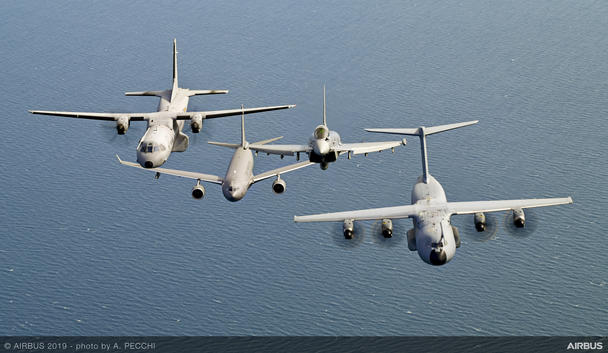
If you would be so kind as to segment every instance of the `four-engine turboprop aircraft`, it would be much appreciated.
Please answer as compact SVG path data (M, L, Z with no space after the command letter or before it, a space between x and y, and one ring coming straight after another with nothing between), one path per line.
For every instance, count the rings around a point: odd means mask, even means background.
M257 152L263 152L269 154L280 154L282 159L284 155L297 155L297 161L300 157L300 153L308 153L310 162L320 163L321 169L328 169L328 163L336 161L338 156L344 153L348 153L348 159L350 159L352 154L366 154L372 152L379 152L390 148L394 153L394 147L407 144L405 138L399 141L370 142L360 143L341 143L340 136L337 132L331 130L327 127L326 116L325 85L323 88L323 123L315 128L314 132L307 145L270 145L250 144L249 148Z
M344 236L351 239L353 235L353 222L357 220L382 220L382 232L385 237L390 237L392 233L392 224L391 219L406 218L412 218L414 227L407 232L408 246L411 251L417 251L422 260L433 265L443 265L452 259L456 250L460 245L460 238L457 230L450 222L451 216L455 214L474 214L474 221L478 230L483 229L485 220L484 212L491 212L513 210L513 221L517 227L523 227L525 223L525 217L523 209L528 208L567 204L574 202L571 197L561 198L533 199L490 201L458 202L447 202L444 190L440 184L428 171L426 136L437 133L474 124L479 121L468 122L429 127L422 127L415 129L365 129L371 132L420 136L423 174L417 181L412 190L410 205L331 213L294 217L294 222L314 222L343 221Z
M211 144L235 149L233 156L224 178L213 175L162 168L157 168L145 169L156 173L157 178L162 173L189 178L198 180L192 191L192 196L196 199L200 199L204 197L205 193L205 189L200 183L201 181L213 183L221 185L223 194L226 199L233 202L237 201L243 198L251 185L258 182L269 178L276 177L276 180L272 183L272 188L275 193L280 194L284 192L286 188L286 183L280 176L281 174L308 166L314 163L307 161L301 162L265 172L257 175L253 175L253 168L254 164L252 152L248 149L249 144L245 138L244 116L241 117L241 144L235 144L216 142L208 142ZM138 164L130 162L123 161L117 156L120 163L131 167L142 168ZM256 143L260 145L278 140L283 136L258 142Z
M158 91L126 92L126 96L159 96L160 100L157 112L145 113L99 113L31 110L29 112L35 114L99 120L115 121L118 134L126 134L131 121L147 121L147 130L137 145L137 160L142 167L149 168L161 166L168 158L171 152L183 152L188 148L189 142L188 136L182 132L184 121L189 119L192 132L199 133L205 119L217 118L245 114L249 114L295 107L295 105L286 105L251 108L243 110L239 109L208 111L187 112L189 97L197 95L224 94L229 92L225 90L192 90L178 87L178 80L176 39L173 43L173 79L172 88L168 90Z

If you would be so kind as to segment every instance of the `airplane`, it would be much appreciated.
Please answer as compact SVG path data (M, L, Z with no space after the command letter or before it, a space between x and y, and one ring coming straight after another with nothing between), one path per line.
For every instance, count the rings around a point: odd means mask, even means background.
M423 174L418 179L412 190L410 205L331 213L302 216L294 216L294 222L318 222L343 221L343 230L345 238L349 239L353 237L354 221L365 220L382 220L382 234L388 238L392 236L392 219L409 218L413 220L413 228L407 232L408 246L409 250L416 251L424 262L437 266L445 264L451 260L455 254L456 248L460 247L460 238L457 228L452 225L450 221L452 215L461 214L474 214L474 222L478 231L483 231L486 225L484 212L494 212L512 210L514 226L525 227L525 215L522 209L574 203L571 197L559 198L460 202L448 202L441 184L429 173L428 166L426 136L478 123L478 120L430 127L422 127L411 129L364 129L371 132L419 136L421 143L422 165Z
M342 143L338 133L327 128L326 113L325 85L323 87L323 123L315 128L311 138L307 145L267 145L251 144L249 148L258 152L263 152L269 154L279 154L282 158L286 155L293 156L295 153L298 161L300 158L300 153L308 153L310 162L320 163L321 169L326 170L331 162L335 162L338 156L347 152L349 160L352 155L362 154L366 155L371 152L380 152L387 149L391 149L394 153L394 147L407 144L405 138L399 141L370 142L360 143Z
M162 168L145 168L145 170L156 172L155 177L157 178L162 174L168 174L187 178L196 179L197 183L192 190L192 197L199 200L205 196L205 188L199 183L202 181L221 185L223 194L226 199L232 202L240 201L252 185L258 182L269 178L276 177L272 185L272 189L275 193L280 194L286 190L286 182L281 178L281 174L308 166L315 163L307 161L300 162L265 172L257 175L253 175L253 167L254 165L253 156L245 137L244 113L241 119L241 144L236 144L217 142L207 142L210 144L231 148L235 150L232 158L224 178L214 175L170 169ZM118 155L116 156L121 164L137 168L144 169L137 163L122 161ZM257 142L256 144L261 145L275 141L283 137L278 137Z
M189 142L188 136L182 132L185 120L190 120L190 126L193 133L199 133L202 127L204 120L244 114L248 114L292 108L296 105L271 106L245 109L244 113L241 109L187 112L188 103L191 96L217 94L226 94L229 90L194 90L178 87L177 55L176 40L173 39L173 80L171 89L159 91L126 92L125 96L156 96L160 98L157 112L143 113L99 113L55 111L28 110L33 114L112 121L116 122L117 134L122 135L126 133L132 121L147 121L147 130L137 145L137 160L143 168L152 168L160 166L166 162L171 152L183 152L188 148Z

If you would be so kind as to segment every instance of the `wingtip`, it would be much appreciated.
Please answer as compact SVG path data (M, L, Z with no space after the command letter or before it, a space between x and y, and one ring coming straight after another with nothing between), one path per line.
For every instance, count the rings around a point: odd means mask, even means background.
M118 154L115 154L116 157L120 164L122 164L122 161Z
M569 196L568 198L569 204L573 204L573 200L572 197Z
M33 114L35 112L32 110L28 110L28 112Z
M292 105L288 105L288 108L294 108L297 106L294 104Z
M297 223L299 218L298 216L294 216L293 219L293 221Z

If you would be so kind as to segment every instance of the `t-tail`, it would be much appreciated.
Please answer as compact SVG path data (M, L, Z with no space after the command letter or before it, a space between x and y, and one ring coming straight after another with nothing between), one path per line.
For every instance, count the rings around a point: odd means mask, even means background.
M239 148L248 149L248 142L246 141L245 130L245 126L244 107L245 106L241 105L242 112L241 121L241 144L235 144L219 142L210 141L207 143L214 145L236 149ZM281 137L277 137L265 140L260 141L253 143L258 145L265 144L276 141L282 138L284 136L279 136Z
M426 136L458 128L476 124L479 120L465 122L428 127L422 126L418 128L405 128L369 129L365 129L366 131L371 132L393 134L406 135L419 136L421 144L422 165L423 171L423 179L424 183L428 183L430 174L428 167L428 160L426 142Z

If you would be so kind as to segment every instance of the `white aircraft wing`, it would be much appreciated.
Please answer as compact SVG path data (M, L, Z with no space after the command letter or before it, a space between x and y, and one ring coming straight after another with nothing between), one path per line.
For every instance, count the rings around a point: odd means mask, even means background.
M565 198L528 199L516 200L479 201L467 202L448 202L447 204L449 212L453 214L470 214L480 212L490 212L529 208L568 204L574 203L571 197L567 197Z
M58 116L74 118L101 120L115 121L122 117L128 118L132 121L143 121L153 113L105 113L83 112L52 111L32 110L28 111L33 114L44 115Z
M253 183L255 183L281 174L302 168L310 165L315 164L314 162L304 161L279 168L262 173L254 176L253 179Z
M248 144L248 148L257 152L261 152L265 153L283 155L288 155L292 156L296 153L301 152L309 153L308 152L312 151L312 147L308 145L285 145L281 144L273 145L269 145L257 143L252 144Z
M178 120L187 120L191 119L194 115L201 115L204 119L218 118L237 115L257 113L276 110L287 109L295 107L295 105L282 105L278 106L272 106L252 108L223 110L209 111L189 112L185 112L177 113L176 118Z
M374 152L378 152L395 147L406 144L406 140L404 139L399 141L370 142L356 143L347 143L339 145L336 149L339 153L350 152L354 154L360 154Z
M131 162L124 161L120 159L119 155L116 155L120 164L145 170L155 172L189 178L212 183L218 184L222 184L223 180L221 177L214 175L192 172L171 169L163 168L142 168L139 164Z
M419 208L415 205L405 205L403 206L387 207L362 210L340 212L301 216L294 216L294 222L322 222L343 221L348 219L353 220L375 220L387 218L393 219L402 218L407 218L416 216Z

